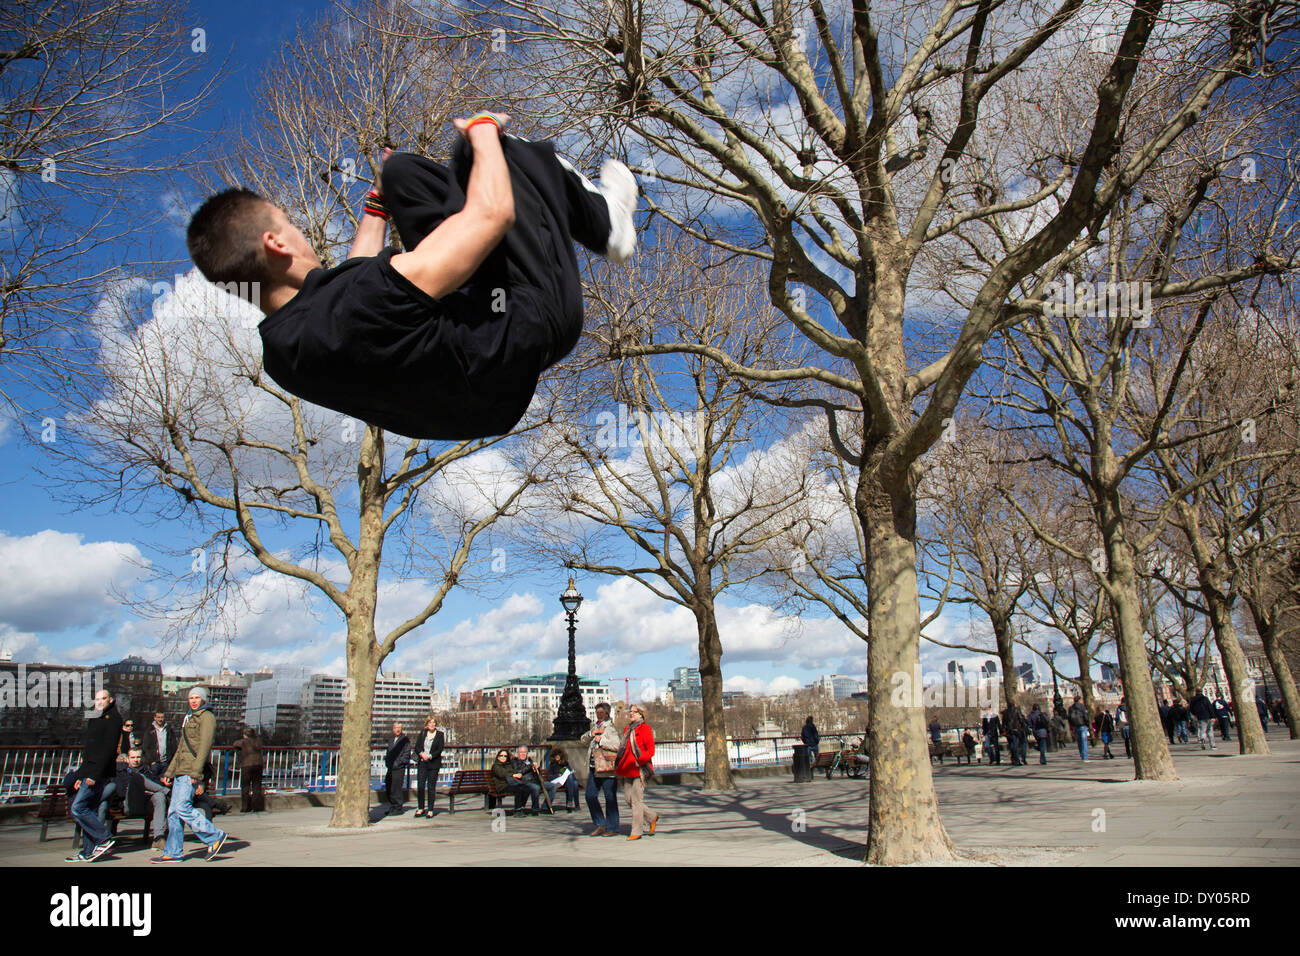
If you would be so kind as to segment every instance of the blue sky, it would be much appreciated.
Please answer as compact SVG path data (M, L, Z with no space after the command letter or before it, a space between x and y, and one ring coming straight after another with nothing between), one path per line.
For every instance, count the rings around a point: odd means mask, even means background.
M249 607L236 613L237 638L228 644L199 639L178 649L162 643L157 626L132 614L117 598L141 588L141 565L169 561L161 549L175 546L179 528L167 521L105 508L81 509L60 500L58 489L39 475L56 467L49 457L0 423L0 617L0 647L19 659L98 664L132 653L163 662L168 671L204 672L224 663L248 671L265 665L344 673L341 617L325 602L303 597L290 581L267 574L256 577ZM568 574L558 566L548 571L505 573L489 595L453 591L442 611L424 627L405 637L384 669L426 674L432 665L441 685L453 691L469 689L491 679L563 668L565 628L558 598ZM686 611L663 602L630 580L584 575L577 582L585 597L578 632L579 669L597 679L630 676L634 689L659 689L675 667L696 665L694 621ZM866 666L866 647L833 619L778 614L757 595L724 598L719 609L727 688L755 692L788 691L829 672L862 676ZM230 70L210 106L190 128L168 131L180 148L219 134L226 125L239 123L252 107L249 94L263 63L298 24L324 5L304 3L287 5L227 0L197 4L195 25L204 27L213 66L229 53ZM427 600L427 585L389 574L382 581L380 621L397 620ZM938 670L953 656L973 666L988 656L925 646L924 668ZM153 237L162 255L185 259L182 230L162 229ZM947 640L969 640L966 610L956 608L939 631ZM176 269L165 267L141 275L148 281L167 280L190 267L186 260ZM183 184L178 205L192 210L203 196ZM162 213L171 199L161 191L152 195Z

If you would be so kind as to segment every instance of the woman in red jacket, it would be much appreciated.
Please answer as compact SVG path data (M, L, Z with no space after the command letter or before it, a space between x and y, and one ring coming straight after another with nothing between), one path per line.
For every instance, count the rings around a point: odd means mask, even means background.
M630 840L641 839L646 809L644 798L644 777L653 774L654 737L651 729L645 721L645 713L639 705L633 705L628 709L631 720L624 732L624 740L616 764L616 771L624 798L631 805L632 820ZM646 835L654 835L659 818L657 813L650 822Z

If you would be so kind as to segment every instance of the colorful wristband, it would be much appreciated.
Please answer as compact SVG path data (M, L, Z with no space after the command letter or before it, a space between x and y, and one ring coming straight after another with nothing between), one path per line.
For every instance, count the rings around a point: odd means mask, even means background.
M376 191L372 190L368 195L365 202L364 211L365 215L373 215L381 218L385 220L389 220L389 214L387 213L381 197Z
M483 112L476 114L467 121L466 130L466 134L473 126L485 123L490 123L496 127L499 133L501 130L501 123L490 113Z

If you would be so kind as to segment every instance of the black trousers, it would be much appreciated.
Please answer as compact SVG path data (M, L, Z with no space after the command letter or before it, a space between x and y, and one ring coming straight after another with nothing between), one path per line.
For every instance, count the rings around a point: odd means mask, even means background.
M611 230L607 201L581 175L560 161L550 143L535 143L512 136L502 136L502 148L510 175L516 222L466 285L492 289L524 285L541 292L558 327L550 354L542 357L543 370L563 358L575 346L582 329L582 295L576 255L572 243L576 240L596 252L604 253ZM468 143L461 138L447 167L412 153L399 153L389 157L382 170L383 199L405 249L413 250L449 216L463 210L473 155Z
M262 784L263 767L241 768L241 809L245 811L264 811L265 807L264 796Z
M418 809L425 810L426 790L428 795L428 809L433 810L436 792L437 780L440 769L440 760L431 760L427 761L421 759L417 761L417 795Z
M385 785L386 793L391 809L396 810L402 809L404 802L404 791L406 787L406 781L407 767L402 767L389 769L386 774Z

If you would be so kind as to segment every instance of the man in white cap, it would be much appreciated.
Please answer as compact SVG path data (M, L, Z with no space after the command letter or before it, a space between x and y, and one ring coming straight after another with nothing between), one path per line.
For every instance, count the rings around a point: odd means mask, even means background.
M193 797L203 793L204 772L216 731L216 717L208 707L208 692L206 687L196 686L190 689L188 696L190 712L183 723L177 748L161 782L172 787L166 845L162 856L151 858L152 863L180 862L184 855L184 825L188 826L207 846L206 860L212 860L218 855L227 838L227 834L217 829L192 803Z

